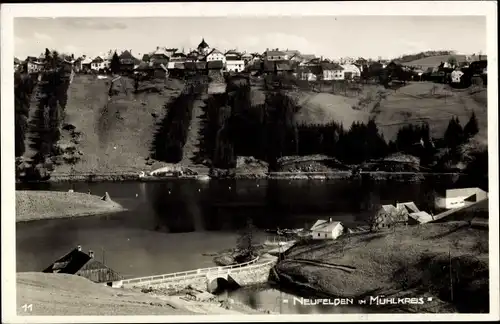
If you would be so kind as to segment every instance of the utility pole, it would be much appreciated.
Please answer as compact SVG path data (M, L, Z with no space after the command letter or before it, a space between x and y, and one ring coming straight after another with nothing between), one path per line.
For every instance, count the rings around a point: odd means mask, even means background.
M452 270L451 253L451 247L449 250L449 265L450 283L450 288L451 298L451 302L453 302L453 287Z
M104 266L105 263L105 252L103 247L101 247L102 253L102 262Z

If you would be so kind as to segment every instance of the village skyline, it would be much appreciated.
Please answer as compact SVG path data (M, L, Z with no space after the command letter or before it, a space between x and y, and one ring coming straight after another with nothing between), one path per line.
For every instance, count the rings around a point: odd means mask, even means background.
M291 17L269 18L180 18L176 17L162 18L16 18L14 22L14 56L23 59L29 56L37 56L47 48L78 56L86 55L92 57L102 55L115 48L119 54L125 50L131 50L134 55L142 56L155 50L158 46L173 48L187 52L196 48L202 38L212 47L222 51L233 49L249 53L255 52L261 53L268 49L297 50L305 54L312 54L332 59L339 59L345 57L372 59L392 59L403 55L432 50L450 50L462 54L486 53L486 20L481 17L463 16L457 17L367 16L363 17L344 16L340 17ZM325 35L325 30L332 31ZM366 24L371 25L368 30Z

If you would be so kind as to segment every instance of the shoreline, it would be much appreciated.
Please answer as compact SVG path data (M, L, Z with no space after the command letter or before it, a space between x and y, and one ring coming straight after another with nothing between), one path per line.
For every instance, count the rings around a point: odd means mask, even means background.
M137 172L97 173L93 173L73 175L52 175L50 179L43 181L24 181L16 180L16 184L43 183L84 182L122 182L129 181L152 182L158 182L172 180L196 180L200 181L221 180L360 180L366 177L375 181L413 181L417 182L422 180L426 177L457 177L466 176L468 174L452 172L447 173L443 172L387 172L379 171L373 172L369 171L360 173L355 175L348 171L340 172L336 170L331 172L280 172L238 173L226 176L209 176L208 174L186 175L148 176L142 176Z
M108 214L128 210L110 199L102 201L102 197L76 192L43 191L41 190L16 190L16 223L20 223L31 222L39 220L58 219L95 216Z

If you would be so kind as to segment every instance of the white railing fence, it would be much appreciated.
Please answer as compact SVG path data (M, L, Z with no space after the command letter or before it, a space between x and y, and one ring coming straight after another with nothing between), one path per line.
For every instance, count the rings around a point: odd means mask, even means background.
M222 273L233 272L229 270L235 269L248 268L256 263L260 259L257 257L252 260L245 263L234 265L218 267L202 268L195 270L186 271L166 274L153 276L143 277L138 278L126 279L122 281L123 285L128 284L148 282L150 283L153 282L167 281L170 279L182 280L205 276L209 273L214 272L219 273L224 272ZM262 264L257 265L261 266Z

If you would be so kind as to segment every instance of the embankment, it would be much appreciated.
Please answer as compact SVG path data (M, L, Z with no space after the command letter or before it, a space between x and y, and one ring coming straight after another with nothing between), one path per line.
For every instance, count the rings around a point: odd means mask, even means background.
M429 224L392 229L382 232L344 236L334 241L318 241L299 244L288 250L284 260L275 267L276 280L286 286L312 290L320 294L339 297L364 298L368 296L403 297L432 297L433 301L426 302L420 305L403 305L379 306L382 308L403 311L428 312L445 312L452 311L476 313L489 312L488 228L477 224L470 226L465 222L451 222L439 224Z
M64 218L87 216L97 214L110 213L126 210L121 205L110 200L103 201L100 197L93 195L75 192L41 191L16 191L16 222L30 221L43 219Z

